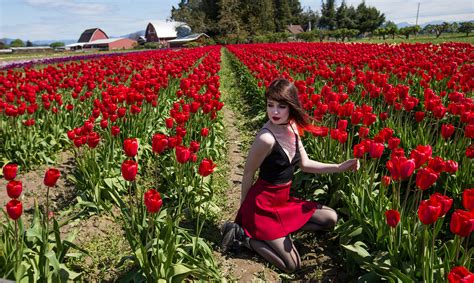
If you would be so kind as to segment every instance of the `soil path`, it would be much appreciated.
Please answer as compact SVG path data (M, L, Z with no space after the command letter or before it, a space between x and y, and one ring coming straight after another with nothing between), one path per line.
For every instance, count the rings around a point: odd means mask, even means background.
M227 173L228 187L225 191L222 196L225 200L221 215L221 225L226 221L233 221L240 205L240 189L246 152L243 152L241 137L237 123L239 118L230 107L229 98L237 94L238 86L234 76L231 71L227 61L223 61L221 67L221 92L227 105L223 108L224 120L227 136L227 144L228 156L227 164L229 164ZM237 253L230 253L226 254L216 253L216 258L220 265L224 276L232 281L243 282L251 282L260 281L271 282L278 281L278 273L272 269L253 252L243 248Z

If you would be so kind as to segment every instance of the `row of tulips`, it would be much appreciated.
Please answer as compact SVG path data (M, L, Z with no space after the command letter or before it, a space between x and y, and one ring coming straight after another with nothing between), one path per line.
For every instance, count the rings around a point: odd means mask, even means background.
M444 280L455 266L469 270L474 249L469 247L469 238L474 228L474 216L470 204L472 200L472 143L474 124L474 102L471 97L474 86L472 75L472 45L462 44L422 45L310 44L229 45L229 50L243 63L256 80L254 92L262 93L271 80L279 76L292 80L298 88L301 103L315 123L315 127L305 130L313 134L304 136L308 153L317 160L339 162L352 156L361 159L362 167L358 173L338 176L321 176L316 179L300 174L295 182L307 197L320 196L320 186L328 186L332 204L343 199L341 211L346 215L337 228L342 247L347 251L348 258L369 272L364 278L375 275L396 280ZM430 198L425 199L427 190L432 191Z
M22 198L22 181L16 180L19 166L13 162L3 166L3 177L10 182L7 185L7 193L12 199L6 205L6 214L13 222L7 220L0 225L0 264L0 278L13 279L18 282L33 282L42 281L47 282L51 281L60 282L77 279L79 274L69 269L65 264L68 259L74 255L69 252L73 248L81 252L81 248L73 244L74 234L67 235L67 239L61 239L58 222L50 209L49 198L50 188L54 188L61 175L59 169L51 168L45 172L43 183L46 188L46 202L39 207L36 201L33 210L33 217L29 219L31 223L25 224L22 218L23 211Z
M132 273L136 280L181 279L188 277L199 278L216 278L220 276L210 248L200 235L210 210L215 213L219 210L213 203L212 171L217 167L213 160L219 160L223 147L222 126L217 112L224 106L220 101L219 84L220 47L201 48L140 54L65 64L51 65L43 69L8 70L0 78L0 88L5 91L1 96L2 124L15 135L7 140L9 150L14 150L22 138L42 140L51 134L58 138L58 148L49 151L36 145L7 156L20 163L20 168L27 169L38 161L27 159L36 153L48 157L54 152L64 147L73 148L76 164L75 175L66 177L75 183L80 204L87 208L102 209L117 204L122 212L123 228L133 253L131 257L125 254L124 259L131 259L136 267ZM182 227L183 222L196 223L193 231ZM54 229L46 229L45 236L60 232L55 223ZM144 190L143 186L151 184L157 189ZM0 232L2 236L8 235L6 226ZM123 149L128 158L124 160L119 148ZM20 278L9 273L3 276L10 278ZM21 267L11 268L17 274ZM57 261L63 266L64 257Z

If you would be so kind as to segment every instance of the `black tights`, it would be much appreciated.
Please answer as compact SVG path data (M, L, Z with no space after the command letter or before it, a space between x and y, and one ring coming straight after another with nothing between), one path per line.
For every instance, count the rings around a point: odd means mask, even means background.
M301 262L299 254L289 236L278 238L278 239L266 241L262 241L254 239L250 239L250 247L267 260L285 272L290 273L300 268ZM323 231L328 230L334 227L337 221L337 214L333 209L326 206L320 205L313 214L309 220L301 229L305 231Z

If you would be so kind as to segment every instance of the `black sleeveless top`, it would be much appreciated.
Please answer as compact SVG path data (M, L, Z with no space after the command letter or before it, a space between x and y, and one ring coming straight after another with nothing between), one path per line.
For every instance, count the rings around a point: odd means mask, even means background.
M298 137L292 128L295 135L295 143L296 149L295 154L292 160L290 162L288 155L284 151L282 147L273 133L267 128L263 128L272 134L275 139L275 144L270 154L265 158L260 166L259 174L259 178L273 184L279 184L286 183L292 180L294 172L295 166L301 159L298 143Z

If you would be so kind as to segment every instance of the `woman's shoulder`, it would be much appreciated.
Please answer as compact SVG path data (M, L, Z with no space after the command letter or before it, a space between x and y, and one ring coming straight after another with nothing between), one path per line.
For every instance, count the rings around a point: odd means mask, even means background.
M269 146L273 146L275 142L276 141L274 136L271 131L267 126L269 125L265 124L258 132L255 139L255 142L261 143Z

